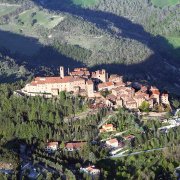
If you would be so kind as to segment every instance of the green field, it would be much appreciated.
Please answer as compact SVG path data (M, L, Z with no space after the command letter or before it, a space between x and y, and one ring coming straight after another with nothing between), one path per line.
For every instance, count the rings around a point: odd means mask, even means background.
M44 10L40 10L39 8L32 8L30 9L25 11L21 13L15 18L7 24L1 24L0 27L0 39L0 47L3 47L10 50L11 52L16 53L16 52L21 53L25 55L30 56L34 55L38 51L41 46L40 44L43 44L44 40L42 36L41 38L38 34L42 27L43 27L45 32L49 30L46 29L52 29L62 21L64 20L64 16L61 15L51 14ZM14 6L8 5L10 6L1 6L0 4L0 15L4 15L14 10L19 6ZM29 37L33 37L34 38L29 38ZM7 33L10 32L12 33Z
M17 9L18 6L15 6L11 5L13 6L0 5L0 17L9 13L12 12Z
M61 22L64 18L63 16L59 16L51 14L50 14L47 12L40 10L39 10L36 8L32 9L31 9L24 12L20 14L18 19L19 23L20 24L24 26L24 25L27 26L32 26L41 25L45 28L51 29L53 28ZM35 23L32 22L34 21Z
M174 37L170 36L172 37L167 37L167 41L168 40L170 44L172 44L175 49L180 48L180 37Z
M74 4L84 6L84 7L91 6L95 5L98 1L99 0L72 0Z
M180 0L152 0L153 5L159 7L161 7L162 9L162 7L175 5L180 3Z

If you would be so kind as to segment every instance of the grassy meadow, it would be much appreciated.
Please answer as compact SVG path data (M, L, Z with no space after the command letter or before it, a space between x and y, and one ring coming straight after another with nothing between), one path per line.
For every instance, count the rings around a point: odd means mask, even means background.
M80 5L86 7L95 5L98 1L99 0L73 0L73 3L77 5Z
M158 7L162 8L166 6L170 6L175 5L180 3L180 0L152 0L153 5Z
M16 10L18 6L14 5L0 5L0 17L12 12Z

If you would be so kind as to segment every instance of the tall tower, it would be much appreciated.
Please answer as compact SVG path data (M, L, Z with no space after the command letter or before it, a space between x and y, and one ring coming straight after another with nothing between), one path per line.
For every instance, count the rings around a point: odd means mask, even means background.
M64 78L64 67L62 66L60 66L60 77L63 78Z
M104 82L107 82L107 78L106 71L107 70L103 69L102 70L101 80Z
M94 84L92 80L88 80L86 83L86 91L89 98L95 97L94 96Z

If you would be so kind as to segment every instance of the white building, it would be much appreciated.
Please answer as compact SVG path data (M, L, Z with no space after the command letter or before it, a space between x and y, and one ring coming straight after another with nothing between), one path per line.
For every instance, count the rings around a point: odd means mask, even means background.
M48 142L46 147L46 151L50 152L55 151L58 149L58 142Z
M100 174L100 170L96 168L94 167L96 166L89 166L85 168L80 168L80 171L91 175L96 175Z
M106 141L106 145L114 148L118 147L118 143L119 144L117 139L115 138L116 139L111 139Z

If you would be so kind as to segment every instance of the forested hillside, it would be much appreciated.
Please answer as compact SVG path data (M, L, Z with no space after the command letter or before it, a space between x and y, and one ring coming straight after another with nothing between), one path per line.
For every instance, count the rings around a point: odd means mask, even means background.
M143 0L93 0L89 1L73 0L60 1L34 0L30 1L24 0L0 0L0 32L0 46L8 50L16 61L20 62L27 61L27 66L33 66L39 69L50 67L55 72L58 65L63 65L67 67L84 66L88 66L94 69L103 67L111 72L125 75L129 78L140 79L145 79L175 93L180 84L178 77L180 64L179 61L180 55L179 51L180 43L180 33L179 29L180 25L179 8L178 1L171 3L167 2L159 5L156 4L157 1Z

